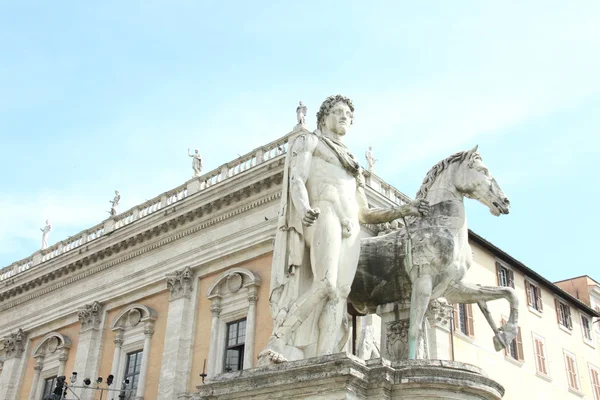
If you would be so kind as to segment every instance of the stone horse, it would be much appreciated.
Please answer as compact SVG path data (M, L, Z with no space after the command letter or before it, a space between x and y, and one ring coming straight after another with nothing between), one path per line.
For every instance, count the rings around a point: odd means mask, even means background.
M376 312L377 306L390 303L410 301L410 322L408 330L408 359L417 359L418 339L422 333L425 314L431 301L443 297L450 303L477 303L495 334L493 340L496 351L506 348L517 334L518 300L515 291L511 287L482 286L464 281L466 274L472 263L472 251L468 241L468 229L463 201L464 197L475 199L488 207L494 216L509 213L509 201L483 162L476 147L471 150L457 153L436 164L427 174L415 198L427 200L431 207L429 216L408 222L405 227L382 236L362 239L359 264L348 300L358 313L364 315ZM510 303L510 315L508 321L498 329L487 307L487 301L505 298Z

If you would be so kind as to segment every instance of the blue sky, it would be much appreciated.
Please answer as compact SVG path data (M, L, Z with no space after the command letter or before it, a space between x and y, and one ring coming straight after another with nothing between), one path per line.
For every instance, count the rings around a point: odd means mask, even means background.
M468 201L469 227L552 281L587 274L600 281L596 256L598 217L596 201L600 196L597 181L600 140L600 3L596 1L461 2L347 1L320 2L227 1L0 2L0 170L0 267L26 257L39 248L44 219L52 220L51 244L105 220L114 189L122 191L122 211L183 183L192 173L186 148L200 148L206 172L290 131L295 124L295 107L300 99L308 106L308 127L315 128L315 114L325 96L340 93L351 97L356 105L355 124L346 142L361 158L369 144L379 160L376 173L412 197L428 169L440 159L478 144L484 160L512 202L511 215L494 218L484 206Z

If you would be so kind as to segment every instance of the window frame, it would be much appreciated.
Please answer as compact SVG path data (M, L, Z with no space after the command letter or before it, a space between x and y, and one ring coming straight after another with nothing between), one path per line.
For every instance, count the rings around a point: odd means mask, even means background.
M468 304L456 303L453 308L454 308L453 315L454 313L454 331L468 337L473 338L474 336L474 321L473 317L472 304ZM465 326L465 331L462 330L462 325L463 321ZM465 311L461 311L461 307L463 307Z
M130 383L126 388L130 390L134 389L134 383L135 385L135 392L137 392L138 386L140 380L141 372L141 366L144 355L143 349L138 349L140 350L136 350L130 351L125 353L124 368L123 376L120 382L124 382L124 380L132 376L137 376L138 377L136 382L132 382L130 379ZM136 355L134 369L134 374L129 374L128 372L130 364L129 365L131 355ZM136 371L136 367L139 366L139 370Z
M600 400L600 369L594 365L590 363L588 363L588 370L590 377L590 384L592 388L592 392L594 396L594 400ZM594 379L594 374L595 376L596 379ZM593 381L595 380L596 382Z
M578 371L577 364L577 360L575 354L563 349L563 353L565 364L565 369L567 376L567 382L570 390L580 393L581 391L581 383ZM576 383L576 387L572 386L572 382ZM569 358L573 362L569 364ZM572 364L573 369L569 368Z
M538 284L526 278L524 282L525 282L525 288L527 304L529 309L534 312L541 313L543 312L543 303L541 286Z
M505 348L504 351L505 356L510 358L515 361L522 363L524 362L524 355L523 344L522 340L521 327L517 325L517 336L509 343L509 347ZM506 323L506 319L502 318L500 326ZM513 348L516 355L513 355L512 350Z
M247 322L247 316L230 322L226 322L226 335L224 344L222 372L227 372L240 371L244 369L244 358L246 342ZM243 342L234 344L230 346L229 343L230 335L229 337L230 326L236 324L237 328L237 339L239 339L239 335L240 325L241 322L244 322L244 331ZM227 354L229 350L235 350L239 351L238 363L237 370L227 371L228 364L227 361Z
M554 301L555 303L555 309L558 323L560 327L569 331L573 331L573 326L571 308L569 304L563 300L559 298L555 297Z
M58 376L54 375L56 376L46 377L48 378L43 378L43 383L39 397L40 400L43 400L47 395L52 394L56 386L56 381ZM50 392L46 393L46 385L48 381L52 380L51 388L50 386Z
M548 352L546 348L546 343L544 338L536 333L532 332L533 347L536 369L536 373L540 376L550 378L549 362L548 357ZM539 348L536 342L538 342L542 345L540 347L543 354L539 354L538 350ZM543 367L544 371L540 370L540 357L543 362Z
M514 273L513 269L509 267L505 264L499 261L496 261L496 270L497 284L498 286L515 288L514 279ZM502 279L502 272L505 271L504 277L505 275L506 284L503 284Z
M580 314L580 319L582 335L584 342L588 344L589 345L594 346L594 338L592 322L592 318L591 318L585 314L581 313ZM585 319L588 323L588 328L586 331L584 321ZM589 334L589 338L586 334L587 331Z

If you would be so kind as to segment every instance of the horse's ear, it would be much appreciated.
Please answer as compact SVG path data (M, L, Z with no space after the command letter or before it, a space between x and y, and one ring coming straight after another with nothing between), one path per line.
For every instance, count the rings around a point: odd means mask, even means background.
M470 149L470 153L474 154L475 153L476 153L478 149L478 145L476 145L471 151Z

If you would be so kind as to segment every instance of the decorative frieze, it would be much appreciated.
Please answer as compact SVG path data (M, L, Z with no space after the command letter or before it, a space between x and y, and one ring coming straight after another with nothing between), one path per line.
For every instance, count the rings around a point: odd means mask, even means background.
M166 281L170 294L170 301L176 300L183 297L189 297L192 291L192 272L190 268L186 267L185 269L179 270L167 275Z
M4 345L5 359L16 357L20 357L25 349L26 340L26 336L22 329L19 329L16 333L12 333L4 338Z
M99 302L96 301L91 304L88 304L78 311L78 317L81 323L81 331L85 331L89 329L99 329L101 321L102 314L101 310L102 308Z

